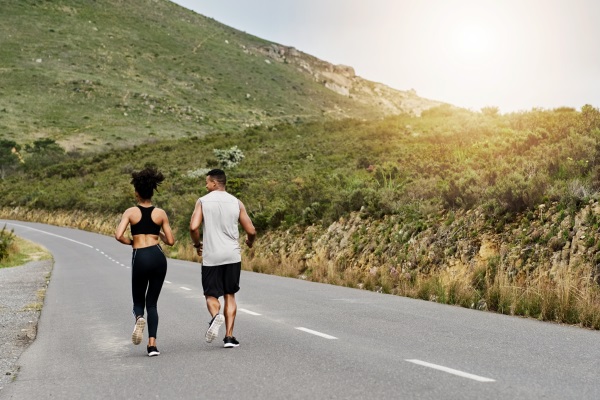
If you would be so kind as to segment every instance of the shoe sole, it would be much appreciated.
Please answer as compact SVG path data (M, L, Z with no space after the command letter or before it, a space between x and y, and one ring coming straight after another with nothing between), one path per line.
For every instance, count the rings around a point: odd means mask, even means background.
M224 348L232 348L239 347L239 344L227 343L225 345L224 343Z
M139 345L141 342L143 338L143 333L145 326L146 322L144 318L141 317L137 319L132 336L132 341L134 345Z
M205 339L207 343L211 343L218 335L219 330L224 321L224 319L223 315L219 314L214 318L214 319L207 331L205 335Z
M160 355L160 352L152 352L147 354L149 355L147 356L151 357Z

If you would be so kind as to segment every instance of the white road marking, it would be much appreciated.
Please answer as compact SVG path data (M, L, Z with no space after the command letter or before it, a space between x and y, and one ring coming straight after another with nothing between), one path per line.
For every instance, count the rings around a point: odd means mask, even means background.
M238 308L238 311L244 312L244 313L256 316L260 316L261 314L255 312L242 308Z
M179 287L184 290L191 291L192 289L185 287Z
M423 366L431 368L452 374L462 377L474 380L480 382L495 382L495 380L490 378L483 377L476 375L457 370L450 368L434 364L419 360L415 359L406 359L406 361Z
M163 282L170 284L173 282L166 280Z
M77 241L66 237L55 234L45 231L18 224L10 223L8 224L12 225L17 226L25 228L39 232L52 236L54 236L60 238L79 244L93 249L94 247L88 244Z
M298 327L294 328L314 335L322 337L328 339L338 339L338 338L327 334L316 331L302 327Z

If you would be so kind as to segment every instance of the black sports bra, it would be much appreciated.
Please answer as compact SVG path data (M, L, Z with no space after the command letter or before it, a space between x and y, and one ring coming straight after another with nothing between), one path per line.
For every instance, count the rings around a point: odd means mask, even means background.
M151 218L151 214L155 207L153 206L147 208L138 205L137 207L141 210L142 216L139 222L135 224L131 224L131 231L132 235L147 234L159 235L162 226L156 224Z

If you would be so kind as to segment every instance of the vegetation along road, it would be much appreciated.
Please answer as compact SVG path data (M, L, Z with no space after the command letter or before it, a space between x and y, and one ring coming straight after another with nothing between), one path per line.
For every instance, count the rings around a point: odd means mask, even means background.
M199 264L169 259L167 278L159 304L161 356L149 359L144 348L131 345L130 250L112 238L88 232L33 223L7 221L17 235L46 246L53 255L55 263L38 328L37 340L21 355L19 375L1 393L11 399L51 398L133 398L141 395L162 398L357 398L482 399L532 399L599 398L600 386L597 377L600 332L590 330L450 306L414 299L243 271L236 330L241 347L225 350L219 340L209 345L202 340L208 318L202 299Z

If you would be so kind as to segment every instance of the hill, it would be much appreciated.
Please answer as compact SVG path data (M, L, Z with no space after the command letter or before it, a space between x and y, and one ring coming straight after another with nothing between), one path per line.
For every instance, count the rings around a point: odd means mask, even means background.
M129 173L148 164L157 165L167 177L153 201L170 215L178 243L170 255L183 258L194 257L187 233L190 214L196 199L204 192L204 172L219 165L229 172L228 190L243 199L261 237L244 264L252 270L371 289L476 308L600 328L600 275L598 250L600 246L600 110L586 104L579 112L573 109L540 110L499 116L492 109L480 114L444 106L424 111L420 117L403 115L372 121L346 120L253 127L241 132L214 133L209 136L172 139L94 155L64 154L47 147L32 152L0 182L0 213L3 217L29 219L112 233L120 212L134 203Z
M42 138L51 138L67 150L99 151L112 147L126 147L146 141L201 135L222 131L238 131L250 126L343 117L370 118L401 112L419 112L440 103L419 98L413 91L402 92L356 77L351 67L335 66L289 47L266 41L231 28L165 0L103 0L97 1L75 0L46 1L42 0L0 0L0 137L23 145Z
M407 103L393 101L374 108L371 93L386 93L381 87L354 76L350 67L332 66L289 48L244 35L165 1L118 2L50 1L0 2L10 45L0 48L14 63L2 66L0 124L11 131L0 138L0 217L57 223L111 234L122 211L134 203L129 174L150 164L158 166L167 177L153 201L168 212L178 241L170 256L193 258L187 230L194 202L204 191L203 177L209 168L222 167L228 172L228 190L243 199L260 235L254 250L245 253L244 266L255 271L279 274L595 328L600 329L600 110L590 105L500 115L493 107L474 112L445 105L401 110ZM72 24L51 26L56 17L73 19ZM202 54L202 63L191 63L185 53ZM90 151L65 152L59 144ZM33 24L16 29L15 20ZM39 56L45 47L53 57ZM87 27L92 33L76 36ZM190 105L199 100L203 108ZM196 36L202 27L206 36Z

